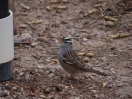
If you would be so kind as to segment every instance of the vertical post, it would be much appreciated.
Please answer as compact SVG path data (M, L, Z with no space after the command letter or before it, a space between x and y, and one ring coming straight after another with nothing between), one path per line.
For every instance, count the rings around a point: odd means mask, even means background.
M14 32L15 32L16 25L15 22L15 0L9 0L9 11L10 9L13 13L13 20Z
M9 11L8 2L8 0L0 0L0 82L6 81L10 79L11 79L12 75L12 61L14 57L14 50L13 35L13 15L12 11Z

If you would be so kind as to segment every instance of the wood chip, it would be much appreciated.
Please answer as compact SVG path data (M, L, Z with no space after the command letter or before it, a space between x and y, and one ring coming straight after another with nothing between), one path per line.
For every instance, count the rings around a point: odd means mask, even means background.
M132 34L120 33L122 34L111 35L109 36L113 39L116 39L128 37Z
M67 6L56 6L58 7L54 7L54 9L66 10L67 8Z
M21 7L27 10L31 9L29 8L31 7L26 6L22 3L19 5L23 6Z
M113 21L117 21L119 20L110 16L104 16L105 21L106 20Z
M52 61L49 59L45 59L45 61L50 63Z
M26 22L28 24L38 24L42 23L43 20L34 20L36 21Z
M105 87L108 83L108 81L107 81L103 83L103 87Z
M57 3L60 3L64 0L52 0L49 2L54 4Z
M93 10L89 10L88 13L87 13L82 16L86 17L93 14L93 13L97 12L97 9L91 9Z
M79 56L92 57L95 55L92 53L78 53Z
M107 3L103 3L101 4L97 4L93 7L97 8L102 7L106 5L107 5Z

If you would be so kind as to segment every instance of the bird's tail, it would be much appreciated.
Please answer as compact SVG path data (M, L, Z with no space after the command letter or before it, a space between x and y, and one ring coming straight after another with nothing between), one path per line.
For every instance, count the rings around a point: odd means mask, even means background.
M90 72L95 73L102 76L109 76L105 73L101 72L97 70L95 70L91 68L86 70L88 71L86 72Z

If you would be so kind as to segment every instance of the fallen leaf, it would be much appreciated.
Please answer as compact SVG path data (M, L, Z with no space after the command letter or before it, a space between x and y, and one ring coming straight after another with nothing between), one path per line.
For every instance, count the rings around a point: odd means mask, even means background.
M108 83L108 81L107 81L103 83L103 87L105 87Z
M116 39L121 38L128 37L132 34L121 33L121 34L114 35L110 35L110 36L112 39Z

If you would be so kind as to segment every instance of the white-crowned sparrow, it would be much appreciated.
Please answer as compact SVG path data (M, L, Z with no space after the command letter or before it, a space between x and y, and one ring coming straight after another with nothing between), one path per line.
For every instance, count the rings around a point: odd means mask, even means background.
M58 58L59 62L63 69L71 74L70 78L71 76L71 78L74 77L75 74L79 72L81 73L82 72L90 72L98 74L103 76L107 76L106 74L101 72L85 66L84 61L79 57L77 55L73 50L72 46L72 42L70 38L63 38L61 42L62 42L60 45L59 53L58 54Z

